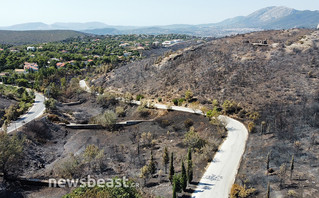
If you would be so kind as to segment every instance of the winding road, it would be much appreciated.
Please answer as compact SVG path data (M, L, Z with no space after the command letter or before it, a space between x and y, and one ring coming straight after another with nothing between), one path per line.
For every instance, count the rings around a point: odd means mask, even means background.
M45 98L43 94L36 92L35 93L35 101L33 104L33 105L29 111L25 114L21 116L18 120L14 121L11 122L7 128L7 133L10 133L21 127L31 121L39 117L43 114L45 110L45 106L44 104Z
M228 135L225 141L221 145L212 162L211 162L206 170L195 191L192 195L192 198L228 198L230 193L231 188L234 183L237 172L240 165L242 155L244 154L246 142L248 137L248 132L245 126L240 122L234 119L230 118L226 116L219 116L218 119L222 120L225 124L228 131Z
M208 166L203 176L197 186L193 194L192 193L192 198L228 198L230 193L231 188L234 183L237 172L239 168L242 156L244 153L246 144L248 137L248 132L245 126L240 122L236 120L226 116L219 116L218 119L225 123L228 131L227 137L220 147L213 160ZM170 109L172 110L198 114L205 115L201 110L177 106L171 106ZM80 87L89 92L90 92L90 88L86 84L85 80L80 80ZM169 109L168 105L158 104L153 104L152 107L159 109ZM142 102L133 100L130 102L139 106ZM119 98L117 99L123 100L123 98Z

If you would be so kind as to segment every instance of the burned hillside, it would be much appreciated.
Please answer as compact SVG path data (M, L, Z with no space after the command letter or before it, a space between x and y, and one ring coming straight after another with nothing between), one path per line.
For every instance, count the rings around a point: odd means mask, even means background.
M219 39L192 47L179 52L167 53L160 57L146 59L138 62L128 64L92 81L94 85L110 90L123 93L142 94L150 98L161 98L165 102L170 102L173 98L182 96L186 90L191 90L201 103L208 104L211 100L216 99L221 102L228 100L236 101L243 107L260 112L260 116L256 123L256 131L250 135L246 150L239 173L237 182L244 181L243 183L258 190L258 198L266 195L268 181L273 196L285 196L293 191L303 197L310 197L316 195L319 189L316 185L319 181L315 176L319 170L316 162L319 156L318 149L318 117L319 107L318 94L319 40L318 31L303 29L258 32ZM289 179L288 175L291 157L294 156L294 163L295 171ZM271 153L269 165L274 174L268 174L265 161L268 153ZM287 167L287 173L283 174L280 167L284 165ZM264 45L253 45L253 43L260 43Z

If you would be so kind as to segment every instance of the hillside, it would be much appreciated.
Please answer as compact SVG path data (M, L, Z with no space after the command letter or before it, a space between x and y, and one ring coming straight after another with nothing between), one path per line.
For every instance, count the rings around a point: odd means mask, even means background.
M0 44L11 44L16 45L41 43L45 42L49 42L60 41L70 38L80 37L85 36L85 34L80 32L65 30L58 30L36 31L12 31L0 30Z
M160 98L167 102L184 95L186 90L191 90L201 103L210 107L212 99L216 99L221 103L226 100L234 100L247 110L252 110L260 112L260 117L255 123L255 131L250 136L237 181L240 185L257 188L259 198L266 196L267 183L270 182L272 197L285 196L290 189L303 197L312 197L317 195L319 178L315 176L319 170L318 165L318 133L317 135L319 105L318 98L318 87L319 83L318 74L319 60L316 56L319 52L318 31L299 29L287 30L258 32L220 39L175 53L169 54L164 57L152 58L133 63L115 70L107 75L103 75L93 81L96 86L101 85L107 89L123 93L142 94L148 98ZM271 152L270 159L270 167L274 172L265 175L267 152ZM295 159L294 170L291 178L288 177L288 168L293 154ZM265 39L269 42L267 46L251 45ZM285 164L287 168L286 174L282 175L279 169ZM235 116L240 120L245 111Z

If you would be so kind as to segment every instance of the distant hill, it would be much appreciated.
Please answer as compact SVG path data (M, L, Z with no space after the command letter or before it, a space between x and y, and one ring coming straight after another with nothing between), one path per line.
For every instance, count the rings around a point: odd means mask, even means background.
M86 34L79 32L67 30L52 30L30 31L14 31L0 30L0 43L3 44L9 44L18 45L25 44L49 42L60 41L70 38L85 36Z
M247 28L252 28L273 29L285 29L299 27L311 28L315 28L319 22L319 11L311 11L307 10L305 11L301 11L285 7L268 7L257 11L247 16L242 16L229 19L216 24L208 24L208 26L219 27L228 28L226 27Z
M143 27L129 26L113 26L98 22L78 23L55 23L50 25L42 23L32 23L20 24L8 27L0 27L0 29L7 30L74 30L89 33L102 35L109 34L169 34L173 33L182 34L187 34L201 36L222 36L239 33L244 33L254 31L272 29L281 29L298 28L302 27L307 28L316 28L319 22L319 11L308 11L310 10L301 11L285 7L269 7L258 10L247 16L240 16L228 19L218 23L203 24L197 25L178 24L162 26L147 26Z

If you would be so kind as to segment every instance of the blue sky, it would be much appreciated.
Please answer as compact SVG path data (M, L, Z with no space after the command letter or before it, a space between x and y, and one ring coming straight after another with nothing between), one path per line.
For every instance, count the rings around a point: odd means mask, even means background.
M227 18L243 15L247 15L259 9L270 6L285 6L300 10L319 10L319 4L318 0L242 0L227 0L223 1L209 0L0 0L1 9L0 16L0 26L7 26L15 24L30 22L42 22L50 24L56 22L84 22L97 21L112 25L136 25L140 26L178 24L198 24L219 22Z

